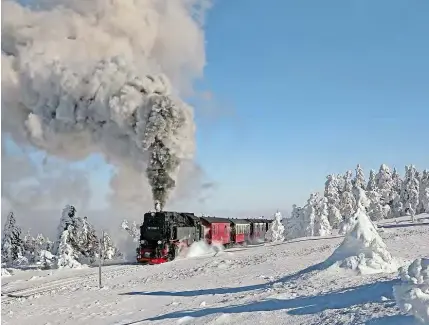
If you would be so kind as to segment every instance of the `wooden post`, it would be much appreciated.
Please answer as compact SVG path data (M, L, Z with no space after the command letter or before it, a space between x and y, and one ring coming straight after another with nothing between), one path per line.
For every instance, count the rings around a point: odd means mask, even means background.
M101 290L102 286L101 275L102 255L102 249L104 238L104 231L102 231L101 237L99 241L99 287Z

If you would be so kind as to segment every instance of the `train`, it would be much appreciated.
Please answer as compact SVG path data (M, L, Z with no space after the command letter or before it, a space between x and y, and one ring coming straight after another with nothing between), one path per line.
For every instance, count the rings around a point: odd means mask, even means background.
M241 219L210 217L206 216L198 217L193 213L184 212L162 211L144 213L144 219L143 223L140 227L140 240L138 248L136 250L138 263L147 264L159 264L175 260L182 248L191 246L195 242L203 240L209 244L220 244L226 248L248 244L263 243L265 240L265 235L268 230L272 220L264 219Z

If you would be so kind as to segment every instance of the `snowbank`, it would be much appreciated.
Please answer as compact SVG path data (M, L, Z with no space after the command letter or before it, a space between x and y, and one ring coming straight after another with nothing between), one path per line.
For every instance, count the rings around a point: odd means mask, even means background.
M327 260L327 264L334 264L340 267L350 269L356 271L361 274L367 274L385 272L393 272L397 270L396 264L393 260L391 254L388 252L387 247L377 232L373 224L370 220L366 213L359 209L352 218L356 221L352 230L346 234L344 241L342 243Z
M396 302L401 310L406 313L410 313L425 324L429 324L429 258L422 258L420 259L416 259L412 264L407 267L402 267L400 272L402 283L399 285L394 287L394 295Z
M2 278L4 276L11 276L11 274L7 269L2 267L1 270L1 274Z

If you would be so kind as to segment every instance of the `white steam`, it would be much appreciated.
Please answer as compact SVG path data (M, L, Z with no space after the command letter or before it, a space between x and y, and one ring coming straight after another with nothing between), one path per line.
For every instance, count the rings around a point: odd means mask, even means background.
M172 188L180 173L180 163L193 159L195 146L193 110L178 97L190 93L194 79L201 76L205 65L204 34L202 27L202 18L209 5L208 1L188 0L58 0L42 1L28 8L14 1L2 0L2 132L8 134L20 146L33 146L57 157L71 161L79 161L95 153L101 153L106 161L116 166L116 174L111 181L114 199L110 202L139 207L140 211L150 208L146 205L152 201L149 184L161 184L166 177L147 182L146 169L160 143L175 163L171 164L162 157L157 165L168 166L168 187ZM168 110L155 123L153 118L161 103L167 103ZM161 193L166 200L169 193ZM158 174L152 171L148 176Z

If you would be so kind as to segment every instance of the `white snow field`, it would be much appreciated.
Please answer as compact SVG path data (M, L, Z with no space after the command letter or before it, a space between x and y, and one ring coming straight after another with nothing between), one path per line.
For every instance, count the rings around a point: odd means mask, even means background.
M287 324L295 325L324 324L412 325L423 324L417 318L400 310L392 290L402 283L397 271L390 273L360 274L334 264L327 268L325 262L345 238L334 234L328 237L307 237L285 242L236 248L179 260L156 266L130 265L113 265L103 267L103 289L98 289L98 268L88 268L68 270L28 271L13 271L13 276L2 276L2 324L38 325L43 324L92 324L96 325L167 324ZM429 257L429 214L417 216L417 223L411 223L407 217L384 221L379 224L379 233L389 252L399 265L408 267L415 259Z

